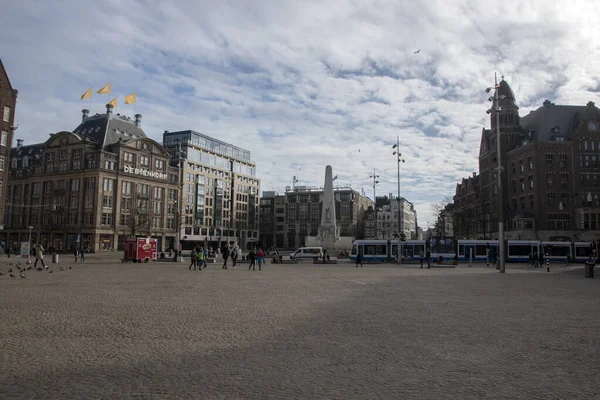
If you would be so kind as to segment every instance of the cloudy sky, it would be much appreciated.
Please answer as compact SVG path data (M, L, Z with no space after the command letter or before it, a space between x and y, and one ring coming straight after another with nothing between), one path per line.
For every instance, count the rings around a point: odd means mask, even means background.
M283 190L297 174L301 185L322 185L325 165L331 164L341 183L373 193L370 177L374 168L380 177L377 195L397 192L396 161L390 148L399 134L402 154L401 194L416 204L421 225L432 219L430 205L453 193L458 180L476 171L481 128L488 127L486 87L492 85L495 71L504 76L514 90L522 116L549 99L559 104L584 104L591 100L600 103L600 36L597 29L600 11L594 1L552 1L376 0L230 1L176 0L168 2L147 0L53 1L18 0L4 7L1 15L0 54L14 87L20 89L17 110L18 137L29 143L43 141L52 132L75 129L88 102L78 100L89 86L97 90L110 80L119 99L118 112L133 116L133 106L123 105L123 96L137 91L136 112L143 113L143 128L150 137L160 141L164 130L192 129L251 150L264 190ZM92 97L92 113L103 112L108 95Z

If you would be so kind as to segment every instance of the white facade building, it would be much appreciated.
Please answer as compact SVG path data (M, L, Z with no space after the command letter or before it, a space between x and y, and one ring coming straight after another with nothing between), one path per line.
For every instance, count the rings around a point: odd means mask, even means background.
M401 198L400 205L400 220L398 217L398 208L399 202L394 199L390 200L391 196L389 198L386 196L381 198L377 197L377 239L396 239L399 232L404 232L408 239L416 239L417 235L417 214L413 204L404 198Z

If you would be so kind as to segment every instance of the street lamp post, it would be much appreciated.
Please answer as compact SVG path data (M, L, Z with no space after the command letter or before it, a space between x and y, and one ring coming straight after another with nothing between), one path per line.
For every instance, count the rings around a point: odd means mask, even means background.
M398 187L397 189L398 197L397 195L398 217L398 262L401 263L402 248L401 247L401 233L404 233L403 226L403 212L401 208L401 196L400 173L400 164L406 161L400 157L402 156L399 150L399 135L397 135L397 143L392 146L392 149L396 149L395 150L392 155L396 155L397 161L397 183Z
M176 208L177 216L176 220L177 226L176 243L176 247L175 251L176 255L176 261L181 263L182 259L180 255L181 239L181 231L182 225L181 221L182 217L182 212L183 203L182 198L183 194L183 187L182 164L182 156L181 143L182 142L178 141L177 157L178 171L178 191L177 210Z
M377 218L376 197L376 185L380 182L376 179L380 177L376 173L375 168L373 174L368 177L373 179L373 193L374 211L376 227L376 239L378 235L378 222Z
M31 257L31 239L32 229L34 229L34 227L32 226L28 226L29 231L28 246L27 264L31 264L30 255Z
M505 273L504 234L504 210L502 186L502 175L501 152L500 112L501 108L498 101L505 96L499 96L499 85L495 77L495 84L493 88L491 87L486 88L487 94L494 88L494 96L489 98L488 100L493 102L492 108L486 111L489 115L494 110L496 114L496 137L497 159L497 180L499 195L499 206L498 241L498 268L501 273Z

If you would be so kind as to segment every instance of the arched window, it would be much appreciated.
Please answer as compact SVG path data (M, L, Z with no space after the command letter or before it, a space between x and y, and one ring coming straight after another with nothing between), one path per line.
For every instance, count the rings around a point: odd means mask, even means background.
M28 158L26 155L23 159L23 167L28 167Z
M585 151L589 150L589 147L587 139L585 140L584 141L584 150L587 150Z

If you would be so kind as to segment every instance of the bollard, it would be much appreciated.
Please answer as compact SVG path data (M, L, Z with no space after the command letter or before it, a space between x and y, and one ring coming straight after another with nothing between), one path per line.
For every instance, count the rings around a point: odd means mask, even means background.
M471 247L469 250L470 255L469 256L469 268L473 267L472 266L473 253L473 249Z
M547 253L546 256L546 260L547 272L550 272L550 266L549 257Z
M489 250L486 250L486 265L489 269Z

